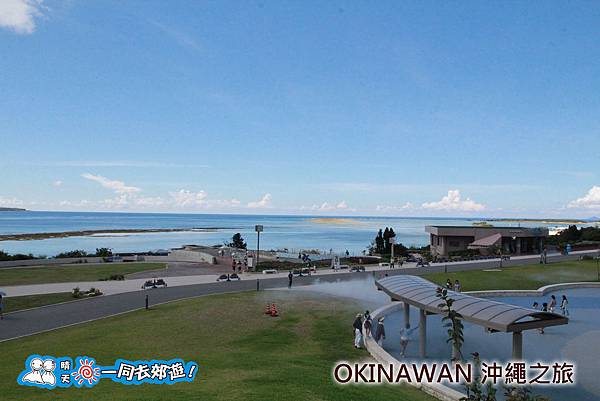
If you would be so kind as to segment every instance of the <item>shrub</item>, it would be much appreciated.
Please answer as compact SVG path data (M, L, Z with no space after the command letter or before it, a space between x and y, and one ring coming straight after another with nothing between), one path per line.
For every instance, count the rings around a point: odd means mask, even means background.
M11 255L5 252L0 250L0 261L7 261L24 260L35 259L35 257L31 254L17 254Z
M72 250L74 251L69 251L60 253L55 256L55 258L81 258L89 256L86 251L82 250Z

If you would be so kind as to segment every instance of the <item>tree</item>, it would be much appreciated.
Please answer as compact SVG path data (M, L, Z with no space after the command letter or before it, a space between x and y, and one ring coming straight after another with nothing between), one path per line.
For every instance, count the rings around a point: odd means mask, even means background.
M379 229L378 233L375 239L375 252L379 254L383 254L384 252L384 240L383 233L381 229Z
M247 245L242 237L240 233L237 233L232 236L232 242L229 243L228 246L239 249L246 249Z
M5 252L0 250L0 261L5 261L24 260L35 259L35 257L31 254L15 254L11 255Z
M113 255L112 250L109 248L96 248L96 252L95 256L100 257L109 257Z
M83 250L72 250L74 251L69 251L60 253L55 256L55 258L80 258L88 256L87 252Z
M446 288L441 288L441 287L436 290L436 296L444 302L438 304L438 307L444 310L446 314L442 319L442 321L447 329L448 337L446 343L452 343L453 349L453 358L457 360L463 360L463 356L461 351L464 340L463 332L464 328L462 321L462 315L452 308L455 299L448 297L448 292Z

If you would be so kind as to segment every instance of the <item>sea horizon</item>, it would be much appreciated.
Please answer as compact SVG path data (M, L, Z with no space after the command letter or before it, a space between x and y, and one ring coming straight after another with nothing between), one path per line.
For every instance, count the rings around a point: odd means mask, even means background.
M261 250L285 251L290 254L308 250L324 253L330 252L343 253L347 251L353 255L361 255L375 237L378 230L387 227L393 228L397 235L397 241L407 246L423 246L428 244L430 235L425 232L426 225L466 225L470 222L488 221L493 218L468 217L366 216L344 215L278 215L256 214L187 213L121 212L29 211L6 211L0 213L0 235L94 231L93 235L87 235L39 239L0 240L0 250L11 253L21 253L48 256L77 249L92 252L97 248L110 248L117 252L146 252L174 248L189 244L213 246L228 242L235 233L240 232L251 250L256 248L255 224L260 224L265 227L261 237ZM497 226L552 227L562 224L558 220L506 219L493 222ZM158 232L140 232L118 233L118 230L158 230ZM180 229L175 232L161 232L168 229ZM100 234L104 231L112 231L107 234ZM193 229L207 229L200 232Z

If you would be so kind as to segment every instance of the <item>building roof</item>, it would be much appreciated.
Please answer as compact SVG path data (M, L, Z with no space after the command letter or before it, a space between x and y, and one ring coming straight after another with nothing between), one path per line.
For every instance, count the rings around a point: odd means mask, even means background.
M492 235L478 239L468 245L469 248L485 248L490 247L495 245L499 242L501 241L502 235L499 233L497 233Z
M549 235L548 227L497 227L475 226L440 226L432 225L425 227L425 231L432 234L440 236L453 236L474 237L477 239L489 236L498 233L505 237L545 237Z
M506 332L514 332L551 326L567 324L569 319L556 313L544 312L487 299L475 297L464 293L448 291L450 298L454 299L453 309L460 313L464 321L470 322L484 327L493 331ZM402 301L433 314L445 314L445 310L438 305L442 302L436 295L439 286L421 277L409 275L397 275L384 278L376 281L376 287L388 294L394 301Z

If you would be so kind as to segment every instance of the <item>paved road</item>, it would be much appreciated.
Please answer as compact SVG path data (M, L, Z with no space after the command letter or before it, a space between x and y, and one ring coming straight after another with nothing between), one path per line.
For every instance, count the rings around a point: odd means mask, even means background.
M72 302L47 306L8 314L0 322L0 342L55 329L66 326L85 322L138 309L145 308L145 294L149 295L150 305L186 298L219 293L246 291L256 290L256 280L243 280L228 282L213 282L201 284L186 285L143 291L128 292ZM309 285L318 280L322 282L330 282L352 280L367 274L372 274L376 276L403 274L420 274L449 271L474 270L499 267L499 260L489 260L479 263L467 262L443 265L433 265L427 268L408 268L360 273L320 273L310 277L294 278L294 285ZM260 284L260 289L287 287L287 277L261 277ZM531 264L539 262L539 257L520 257L504 263L504 266L516 264ZM552 262L576 259L586 253L582 252L573 252L570 256L552 255L548 258Z

